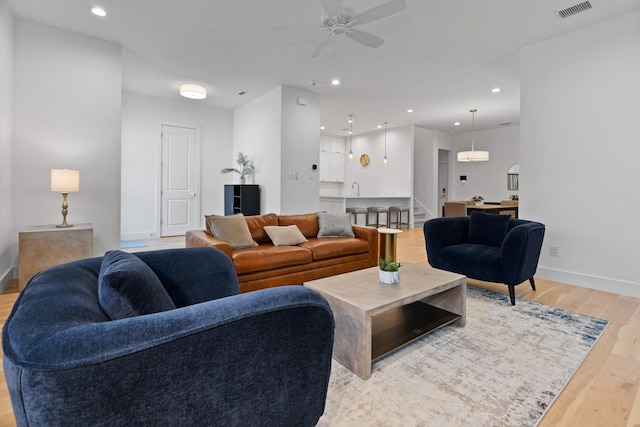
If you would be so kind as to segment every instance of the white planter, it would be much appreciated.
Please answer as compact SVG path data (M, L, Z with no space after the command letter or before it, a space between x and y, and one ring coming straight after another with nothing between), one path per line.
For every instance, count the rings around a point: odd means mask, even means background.
M387 271L379 270L379 281L380 283L389 284L398 284L399 282L399 271L393 271L391 272Z

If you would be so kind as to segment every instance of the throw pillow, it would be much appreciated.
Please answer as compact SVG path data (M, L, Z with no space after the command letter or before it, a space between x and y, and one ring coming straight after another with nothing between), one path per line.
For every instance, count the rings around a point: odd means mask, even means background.
M132 254L116 250L106 252L103 258L98 279L98 294L99 304L108 316L113 320L160 312L177 308L151 268L136 256Z
M330 214L318 212L319 230L317 237L355 237L350 221L350 214Z
M301 232L297 226L293 225L289 226L266 226L263 228L275 246L294 246L308 241Z
M253 239L243 214L239 213L231 216L224 216L208 215L207 220L212 235L217 238L228 243L234 249L239 249L258 245Z
M473 211L470 216L468 243L484 245L496 247L501 247L503 241L507 233L509 224L510 216L506 215L489 214L481 212Z

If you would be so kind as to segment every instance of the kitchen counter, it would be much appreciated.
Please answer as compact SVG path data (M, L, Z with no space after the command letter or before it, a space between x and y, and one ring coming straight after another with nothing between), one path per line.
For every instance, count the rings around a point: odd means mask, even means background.
M413 227L413 210L411 204L411 195L362 195L358 196L354 194L322 194L319 196L320 202L320 210L335 214L346 212L346 208L353 207L367 208L370 207L382 207L387 208L391 206L405 206L410 208L410 227Z

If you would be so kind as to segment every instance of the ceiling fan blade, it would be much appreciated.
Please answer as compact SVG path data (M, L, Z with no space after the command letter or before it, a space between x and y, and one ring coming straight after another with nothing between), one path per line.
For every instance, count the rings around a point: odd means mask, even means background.
M342 18L342 7L339 0L321 0L322 5L325 12L329 17L333 17Z
M324 47L329 44L333 36L334 35L330 34L324 39L321 42L314 51L311 57L316 58Z
M359 24L364 24L379 20L386 17L401 11L406 8L406 4L405 0L392 0L382 4L369 9L355 16L354 19Z
M345 34L350 38L355 41L369 47L374 48L378 48L384 43L383 39L370 33L362 31L355 29L351 29Z

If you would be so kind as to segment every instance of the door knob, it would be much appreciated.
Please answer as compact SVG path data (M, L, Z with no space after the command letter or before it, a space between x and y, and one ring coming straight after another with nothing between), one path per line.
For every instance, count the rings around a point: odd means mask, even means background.
M190 195L188 196L195 197L196 195L196 193L192 192L188 194Z

